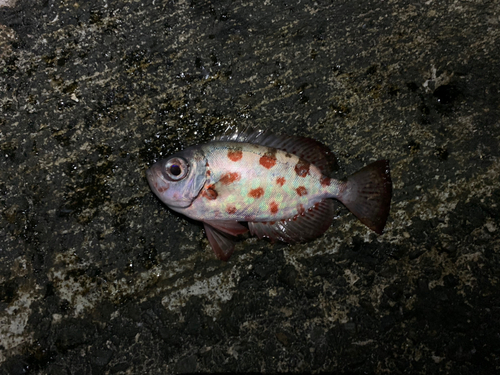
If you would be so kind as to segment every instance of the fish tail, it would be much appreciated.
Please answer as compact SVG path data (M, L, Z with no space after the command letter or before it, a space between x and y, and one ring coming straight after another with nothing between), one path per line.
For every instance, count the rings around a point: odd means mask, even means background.
M348 177L346 182L339 195L338 198L364 225L381 235L385 226L389 213L392 194L392 184L388 160L380 160L366 166L357 172Z

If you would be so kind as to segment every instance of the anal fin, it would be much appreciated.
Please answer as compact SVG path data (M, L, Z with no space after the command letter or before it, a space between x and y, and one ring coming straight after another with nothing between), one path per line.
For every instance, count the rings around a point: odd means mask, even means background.
M306 242L321 236L330 226L333 220L334 214L334 202L330 199L324 199L309 209L293 218L272 222L249 222L248 224L251 234L261 238L268 238L274 241L278 240L283 242L290 243Z

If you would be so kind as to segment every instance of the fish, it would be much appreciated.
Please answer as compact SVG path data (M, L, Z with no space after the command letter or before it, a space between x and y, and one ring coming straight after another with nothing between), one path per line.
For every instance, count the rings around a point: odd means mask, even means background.
M278 135L266 130L247 129L231 129L207 143L191 146L153 164L146 172L147 180L152 191L169 208L192 219L202 222L209 242L217 258L227 262L234 251L237 236L248 233L256 237L293 244L307 242L321 236L331 225L335 216L334 199L339 201L366 226L378 234L382 234L389 215L392 195L392 182L390 172L389 160L377 160L344 179L330 177L337 166L337 159L327 146L313 138L291 135Z

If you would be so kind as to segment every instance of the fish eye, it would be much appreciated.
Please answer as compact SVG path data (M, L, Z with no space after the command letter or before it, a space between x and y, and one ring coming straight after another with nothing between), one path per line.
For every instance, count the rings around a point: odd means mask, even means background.
M174 164L170 166L170 173L175 176L178 176L181 172L181 167L178 165Z
M168 179L174 181L178 181L184 178L188 174L189 170L189 166L187 162L183 159L178 157L175 157L168 160L165 166L165 174Z

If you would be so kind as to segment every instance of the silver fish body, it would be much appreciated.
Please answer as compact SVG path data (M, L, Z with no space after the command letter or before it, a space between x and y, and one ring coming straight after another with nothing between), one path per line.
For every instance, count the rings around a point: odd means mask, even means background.
M333 198L341 201L366 225L378 233L382 232L388 216L392 191L388 161L382 160L368 166L342 181L328 177L336 161L327 147L316 141L305 137L281 136L262 131L244 131L223 136L212 142L190 147L168 158L155 163L146 173L152 191L170 208L193 219L203 221L211 247L220 259L228 260L234 249L232 237L249 231L260 238L265 237L290 243L303 242L316 238L327 230L333 219ZM248 229L240 223L248 222Z

